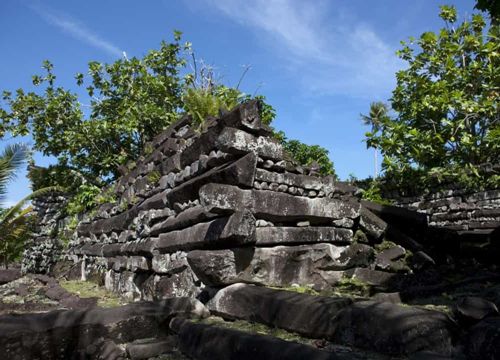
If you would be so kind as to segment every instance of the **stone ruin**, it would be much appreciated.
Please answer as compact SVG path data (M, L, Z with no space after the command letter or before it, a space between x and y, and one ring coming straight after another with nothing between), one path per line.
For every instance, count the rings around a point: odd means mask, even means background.
M79 359L144 359L179 349L178 359L298 359L500 359L500 318L497 307L500 303L500 286L480 290L493 302L474 296L459 298L452 314L423 307L412 301L417 296L435 296L469 284L499 284L499 273L488 269L454 284L439 276L434 267L442 255L419 240L436 241L436 212L415 211L393 206L383 206L361 200L359 190L330 176L321 176L315 167L302 167L286 153L260 118L259 102L249 101L196 127L187 115L155 138L138 161L121 169L123 175L105 192L116 200L84 216L61 255L43 245L54 238L54 222L45 216L32 248L25 253L25 269L69 279L92 280L127 299L139 302L112 309L95 308L55 311L42 314L0 316L0 349L8 358ZM280 329L311 339L306 343L285 341L275 336L244 332L194 319L210 316L221 316L225 322L242 321L264 324L273 334ZM86 303L52 283L46 292L49 297L57 296L72 304ZM370 292L352 296L335 291L346 284L370 288ZM497 201L493 198L492 211L478 212L488 224L499 221ZM55 199L41 202L38 207L43 215L59 214ZM498 254L498 227L488 233L488 253ZM452 274L468 269L451 267ZM478 219L470 208L470 218ZM438 282L428 282L437 276Z
M80 224L66 255L83 270L82 278L100 278L107 288L130 298L148 300L177 296L197 297L207 288L217 288L240 282L279 287L310 286L319 291L331 288L344 278L356 278L374 285L381 285L390 280L393 274L409 272L408 253L403 246L395 246L378 253L373 246L383 240L386 224L361 204L354 187L335 181L332 176L321 176L313 169L298 165L272 136L271 129L260 121L258 102L249 102L217 119L208 119L199 130L192 127L189 117L183 118L153 140L150 153L139 160L134 169L117 181L115 188L117 202L99 206L94 217Z

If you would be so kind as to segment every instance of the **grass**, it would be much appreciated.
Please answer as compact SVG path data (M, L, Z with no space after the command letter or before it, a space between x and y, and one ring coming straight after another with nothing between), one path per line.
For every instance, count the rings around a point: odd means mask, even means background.
M334 285L332 285L332 289L319 291L307 286L274 287L270 287L275 289L280 290L290 291L303 294L324 296L333 297L363 298L369 297L371 292L371 286L357 279L353 278L342 278L339 282Z
M82 298L87 298L94 297L98 298L98 306L107 308L111 307L115 307L123 305L128 303L115 294L103 288L92 282L88 281L76 281L72 280L70 281L60 281L60 285L69 292L77 295Z
M212 316L205 319L199 320L199 323L217 326L240 331L248 333L272 336L286 341L290 341L310 345L312 345L313 340L302 337L295 333L289 332L285 330L277 328L273 328L262 324L240 320L232 321L226 321L220 317Z

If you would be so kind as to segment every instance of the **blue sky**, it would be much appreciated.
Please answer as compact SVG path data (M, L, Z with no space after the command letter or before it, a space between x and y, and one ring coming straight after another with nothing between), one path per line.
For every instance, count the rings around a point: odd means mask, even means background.
M351 173L361 178L374 174L373 150L367 150L363 140L367 128L362 125L359 114L367 112L371 101L388 100L395 83L395 72L405 66L394 56L400 41L429 30L437 30L443 25L438 17L438 5L451 3L457 7L461 18L471 15L475 2L471 0L411 0L378 0L170 0L156 1L106 0L66 1L1 0L0 5L0 90L31 89L31 75L41 73L41 62L46 58L54 63L58 84L75 89L74 73L86 71L88 61L112 62L125 52L128 57L144 55L149 49L157 48L161 40L172 40L172 30L177 29L183 31L183 40L191 42L197 58L213 65L225 84L235 86L246 65L251 67L240 88L245 92L264 94L277 111L276 128L284 130L289 138L296 138L308 144L318 144L327 148L339 176L344 180ZM23 171L9 189L7 205L29 193L29 184ZM36 153L35 159L41 166L52 161ZM3 139L0 148L17 139ZM21 139L29 144L30 138Z

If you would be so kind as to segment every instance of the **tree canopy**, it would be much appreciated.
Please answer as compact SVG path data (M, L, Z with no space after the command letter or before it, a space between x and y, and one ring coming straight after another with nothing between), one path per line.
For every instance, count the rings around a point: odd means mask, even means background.
M43 87L43 93L27 92L18 88L15 95L4 90L3 99L8 107L0 110L0 136L8 132L14 135L32 135L34 142L34 148L44 154L57 157L61 165L75 169L89 177L101 179L118 176L118 166L137 157L147 141L177 118L178 111L181 107L182 82L179 73L185 62L181 55L183 47L180 43L180 34L176 33L174 43L162 42L159 50L151 50L142 58L120 59L110 64L90 62L87 75L76 74L75 78L77 86L86 86L89 104L84 104L85 100L80 100L74 91L57 86L52 64L48 60L43 63L45 74L32 76L34 86Z
M407 67L396 74L397 84L390 100L395 115L383 117L379 124L366 134L368 146L380 149L384 156L383 167L390 177L401 178L416 171L428 175L446 171L479 176L477 168L484 163L500 163L500 126L499 113L500 75L500 55L499 26L492 24L488 25L482 15L474 14L462 23L457 25L457 14L454 7L442 5L440 15L446 25L438 32L425 32L418 39L410 38L409 42L402 42L403 48L396 54L407 63ZM488 180L498 181L498 176Z
M93 61L89 63L86 73L76 73L74 89L68 89L57 85L57 80L52 63L46 60L43 64L44 74L32 76L32 82L40 91L26 91L20 88L14 92L4 91L0 108L0 138L9 133L14 136L31 135L34 141L34 149L46 155L57 157L58 163L44 170L32 163L30 167L30 176L34 189L61 184L77 192L82 199L91 199L105 186L120 175L120 166L137 159L150 140L184 113L189 113L199 126L207 116L217 116L220 110L229 110L241 102L251 98L236 88L227 87L217 81L211 68L205 66L197 67L190 43L181 43L181 32L174 32L173 43L162 42L159 49L150 50L143 58L121 58L109 64ZM287 148L306 166L314 160L321 162L325 173L333 173L333 165L327 156L328 152L319 146L307 146L295 140ZM264 96L254 96L262 101L262 118L269 125L275 117L275 109L265 102ZM194 72L188 72L186 66L190 57L194 63ZM86 95L82 97L75 91L80 87ZM281 139L286 148L287 140L283 135ZM84 205L77 210L86 209Z

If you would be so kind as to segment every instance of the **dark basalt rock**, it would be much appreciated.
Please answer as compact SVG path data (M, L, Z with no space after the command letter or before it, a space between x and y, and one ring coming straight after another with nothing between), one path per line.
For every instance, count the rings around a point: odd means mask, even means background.
M405 355L423 351L434 352L441 355L449 356L455 351L453 347L458 335L458 327L449 317L440 312L398 305L385 302L364 301L355 303L341 311L335 319L334 330L329 334L328 338L334 341L380 352L392 355Z
M346 356L339 355L316 349L310 346L293 342L289 342L269 336L263 335L251 334L229 329L220 328L210 325L202 324L198 324L179 318L174 318L170 324L170 328L179 336L179 345L183 353L187 354L191 359L210 360L230 360L234 359L243 360L253 360L258 359L265 360L277 359L300 360L304 359L319 360L348 359Z
M6 284L19 278L22 276L21 271L20 269L2 269L4 270L0 270L0 285Z
M475 360L492 359L500 359L500 317L492 317L483 320L473 327L470 330L467 336L466 350L469 359Z
M349 229L330 227L293 227L261 227L256 229L256 244L263 246L268 245L287 245L317 243L347 244L353 242L353 232Z
M173 351L178 345L178 341L176 337L172 336L167 337L158 339L151 339L135 341L126 345L126 351L131 360L146 359L151 358L165 353L169 353Z
M243 206L255 214L256 217L272 221L295 221L308 220L313 221L329 220L347 218L355 218L359 216L360 207L360 203L321 198L311 199L273 191L251 190L243 190L231 185L207 184L200 189L200 197L202 205L208 206L211 205L214 210L225 211L239 208Z
M455 312L458 318L466 323L474 323L479 321L487 317L494 316L498 316L499 312L497 306L493 303L489 301L479 297L470 296L466 296L459 299L455 306Z
M362 230L376 241L382 238L388 226L386 222L381 219L369 210L362 205L360 215L360 226Z
M115 353L117 349L112 345L130 342L140 339L165 336L167 331L164 323L176 315L193 316L206 316L207 312L203 305L195 300L184 298L176 298L154 303L138 303L116 308L105 309L97 308L89 310L72 310L54 311L40 314L10 315L0 316L0 353L7 359L32 359L36 358L51 359L67 359L78 353L90 355L95 354Z
M367 266L373 255L373 248L360 244L354 244L346 247L342 247L329 244L317 244L315 245L287 246L280 246L268 248L245 248L226 250L196 250L188 253L188 261L195 274L206 284L212 286L220 286L243 282L259 284L270 286L286 287L295 284L306 286L313 286L318 289L325 289L330 288L335 284L329 282L329 272L333 270L340 275L340 271L357 266Z
M307 295L288 291L277 290L244 284L234 284L219 291L207 304L210 311L225 318L240 319L263 323L272 327L277 327L309 337L316 338L329 338L336 330L336 317L340 311L352 303L351 299Z
M173 204L176 202L182 203L188 200L192 200L197 193L201 186L210 183L216 183L235 184L246 187L251 187L254 181L254 171L256 164L256 157L254 153L249 153L238 160L222 166L213 169L202 175L188 181L177 187L172 191L168 193L167 198L169 204Z

